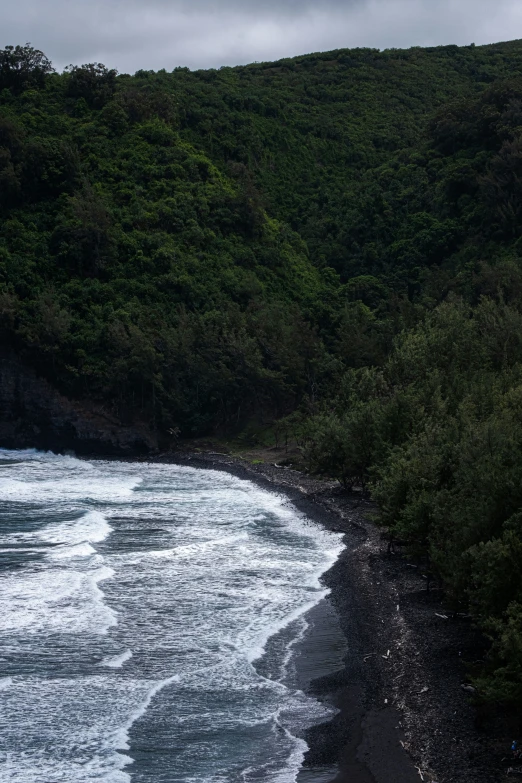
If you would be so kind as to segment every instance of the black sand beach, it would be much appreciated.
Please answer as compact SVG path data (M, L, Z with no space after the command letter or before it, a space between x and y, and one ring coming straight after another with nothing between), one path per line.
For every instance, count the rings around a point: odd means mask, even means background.
M319 638L312 635L324 633L330 642L340 628L346 641L346 654L338 672L324 674L318 661L307 670L323 674L307 684L311 693L340 710L331 722L311 728L306 737L310 749L298 783L443 783L496 783L504 778L501 758L510 750L494 743L487 731L477 729L476 711L462 685L466 675L464 661L473 660L480 640L465 619L453 619L444 613L440 590L427 593L422 573L402 558L390 556L377 528L369 518L373 505L357 493L349 495L334 482L319 481L293 470L266 463L257 464L215 453L170 453L157 456L154 460L224 470L287 495L302 512L332 530L344 533L345 551L323 579L331 591L327 606L320 604L309 617L312 648L317 650ZM306 655L306 641L298 654ZM300 662L301 672L307 665Z

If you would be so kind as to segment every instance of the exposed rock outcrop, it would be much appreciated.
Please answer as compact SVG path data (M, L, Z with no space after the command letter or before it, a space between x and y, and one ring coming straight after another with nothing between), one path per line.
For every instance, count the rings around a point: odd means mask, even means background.
M157 439L147 428L139 426L125 426L114 416L101 409L67 399L14 354L6 352L0 354L0 446L8 448L34 448L57 451L71 450L79 454L114 455L133 455L146 453L157 450Z

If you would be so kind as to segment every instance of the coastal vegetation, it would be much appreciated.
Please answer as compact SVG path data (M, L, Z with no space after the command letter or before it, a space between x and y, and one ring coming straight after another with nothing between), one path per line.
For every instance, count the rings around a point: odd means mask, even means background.
M379 504L384 525L430 565L456 609L469 613L491 641L489 656L475 682L481 699L517 705L522 697L522 55L522 41L495 45L401 50L345 50L220 70L121 74L95 62L56 73L44 54L27 45L0 50L0 329L2 341L69 398L108 407L123 422L142 421L164 436L179 431L183 437L269 429L278 437L297 437L310 470L368 489Z

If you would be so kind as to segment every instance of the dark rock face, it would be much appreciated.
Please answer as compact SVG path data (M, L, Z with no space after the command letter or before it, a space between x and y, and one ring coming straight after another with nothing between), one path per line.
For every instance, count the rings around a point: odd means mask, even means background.
M78 454L115 455L135 455L149 453L158 449L155 436L146 428L138 426L123 426L116 417L102 410L69 400L56 391L46 380L40 377L15 355L7 352L0 354L0 446L7 448L36 448L44 450L63 451L71 450Z

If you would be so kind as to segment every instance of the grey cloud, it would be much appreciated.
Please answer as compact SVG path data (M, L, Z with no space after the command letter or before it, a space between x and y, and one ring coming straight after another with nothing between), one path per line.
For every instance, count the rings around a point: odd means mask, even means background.
M134 72L137 68L170 70L180 64L193 68L240 64L344 47L367 46L381 48L448 44L485 43L522 37L522 4L517 0L320 0L192 0L45 0L20 0L13 2L4 1L1 45L30 41L48 55L60 69L69 63L100 61L123 72Z

